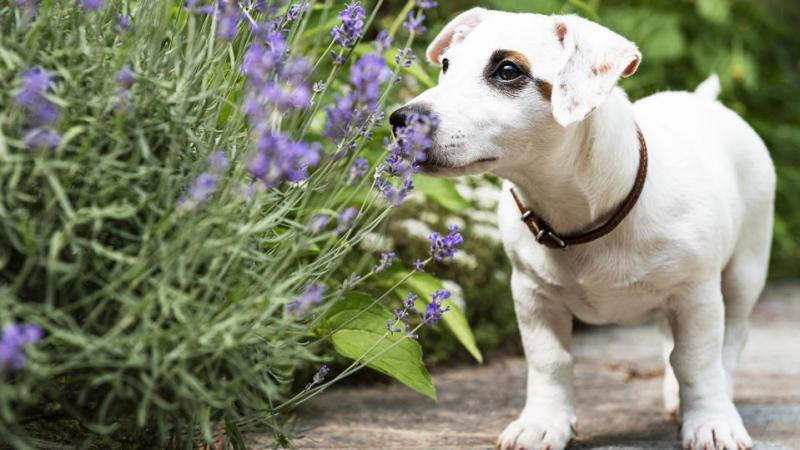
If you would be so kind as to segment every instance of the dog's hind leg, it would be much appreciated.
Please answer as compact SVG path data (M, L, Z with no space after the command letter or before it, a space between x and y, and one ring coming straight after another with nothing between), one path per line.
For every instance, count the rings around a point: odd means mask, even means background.
M725 327L723 349L723 363L726 374L726 386L728 394L733 398L734 375L739 357L747 338L751 312L765 285L769 258L772 227L772 213L754 216L747 228L733 256L724 269L722 275L722 291L725 307Z
M667 414L673 417L677 417L679 406L679 384L671 365L670 360L670 355L674 347L674 343L669 323L665 315L658 319L658 327L661 334L662 346L662 353L664 361L664 375L662 392L663 394L664 408Z

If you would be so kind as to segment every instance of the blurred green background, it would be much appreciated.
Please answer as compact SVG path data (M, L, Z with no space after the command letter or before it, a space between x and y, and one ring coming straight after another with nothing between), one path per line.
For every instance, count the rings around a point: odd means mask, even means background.
M721 100L744 117L766 141L776 165L779 178L774 239L770 277L774 279L797 277L800 273L800 124L800 35L796 32L800 21L800 0L651 0L647 1L595 0L440 0L438 8L428 12L428 31L417 42L416 52L421 68L429 77L408 75L394 102L399 105L418 94L437 78L438 69L424 62L424 49L447 22L460 12L474 6L510 11L564 14L575 13L605 25L637 43L643 54L643 61L636 75L620 83L633 100L664 90L691 90L712 72L719 74L722 84ZM453 265L431 268L435 275L450 281L463 302L480 348L489 359L498 354L516 353L520 351L508 282L510 269L494 229L494 202L498 180L488 177L434 180L418 177L423 194L394 214L389 222L390 242L403 254L420 253L426 248L425 232L454 222L465 226L466 249ZM429 364L469 361L471 357L446 333L433 330L430 337L422 340ZM389 0L383 9L387 14L377 28L387 27L393 18L388 13L402 8L403 0Z

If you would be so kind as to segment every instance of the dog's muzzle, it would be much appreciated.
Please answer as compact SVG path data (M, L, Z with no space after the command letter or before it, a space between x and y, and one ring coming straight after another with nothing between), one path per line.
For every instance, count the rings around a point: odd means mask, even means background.
M396 133L396 129L408 126L408 119L414 115L432 116L433 114L432 109L428 106L421 103L411 104L402 107L396 110L390 115L389 120L393 133Z

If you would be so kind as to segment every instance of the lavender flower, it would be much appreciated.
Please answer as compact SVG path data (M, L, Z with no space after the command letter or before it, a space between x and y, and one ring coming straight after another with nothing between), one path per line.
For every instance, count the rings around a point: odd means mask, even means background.
M40 0L16 0L15 5L24 11L28 16L32 18L36 15L38 5Z
M35 127L54 124L58 117L58 112L56 106L44 96L52 87L54 83L53 76L43 69L38 67L35 67L24 72L22 76L23 82L22 86L16 96L16 101L22 108L25 113L27 126Z
M349 184L353 185L357 184L358 180L362 178L369 170L369 165L367 160L363 157L358 157L351 165L349 171Z
M441 320L443 313L449 310L450 306L448 305L442 308L442 303L450 297L450 292L445 290L439 290L431 295L431 302L426 307L424 313L419 313L422 319L424 324L429 326L433 326Z
M419 34L425 32L426 28L423 23L425 19L425 16L420 10L415 17L414 12L409 12L406 20L403 24L403 28L407 30L410 33L414 33Z
M353 96L355 101L360 102L374 108L380 94L380 88L382 84L390 80L393 74L382 57L378 55L371 54L367 54L358 59L351 70L350 75L350 82L353 87Z
M228 160L224 152L218 151L213 153L209 159L209 164L210 170L214 173L220 174L226 172L229 166Z
M134 75L129 64L125 64L122 68L117 74L115 80L119 88L124 89L130 89L134 82Z
M373 271L377 273L382 272L387 268L391 267L392 263L396 256L395 252L385 252L387 253L382 253L381 258L379 264L373 267Z
M263 133L258 139L256 146L256 152L250 162L249 167L251 174L258 179L268 188L274 187L284 181L296 182L304 180L308 177L308 168L316 166L319 162L321 149L317 143L309 144L302 141L293 141L288 136L278 133Z
M17 370L23 368L26 362L26 357L24 353L24 348L41 340L43 333L42 329L38 325L32 324L22 325L11 323L3 328L2 335L0 335L0 372L10 369Z
M373 42L373 47L378 54L382 54L390 48L392 47L393 39L386 30L381 30L378 34Z
M104 6L104 0L78 0L78 4L80 8L86 11L96 11L100 9Z
M132 17L128 14L123 14L116 17L115 26L115 32L119 34L130 30Z
M52 149L56 148L61 141L61 136L49 127L43 126L44 127L35 128L27 132L24 137L24 141L27 147L32 150Z
M437 1L431 0L416 0L416 2L415 2L417 6L423 9L431 9L437 7L438 5Z
M432 257L437 260L443 260L446 258L451 258L457 253L458 249L463 243L463 239L461 235L458 231L459 229L457 225L453 225L449 227L450 234L443 236L437 232L430 233L429 239L431 243L430 252Z
M398 64L405 68L409 68L413 63L416 59L416 56L411 48L406 48L404 49L400 49L395 59L397 64Z
M314 384L319 384L323 382L324 382L326 376L330 371L329 367L325 365L323 365L313 377L313 380Z
M178 200L178 209L182 211L191 210L195 209L202 204L208 201L210 197L217 189L220 176L228 168L228 162L223 152L216 152L209 158L209 171L204 172L197 177L188 189L187 193Z
M413 310L415 309L415 305L418 298L418 296L417 296L411 292L408 292L407 298L403 299L403 303L404 307L408 310Z
M317 214L312 217L306 227L306 232L310 234L316 234L324 230L327 226L330 221L330 216L323 214Z
M336 235L341 234L351 229L358 213L358 210L354 207L349 207L344 210L338 215L337 220Z
M357 41L362 37L364 24L365 12L359 1L354 1L345 5L345 9L340 12L339 17L341 25L333 28L332 35L335 42L343 47L348 48L354 47Z
M420 272L424 272L425 271L426 261L420 259L416 259L413 264L415 270Z
M287 316L297 319L301 319L308 315L313 308L322 302L322 298L325 291L325 286L323 285L314 283L307 286L300 298L286 305L285 312Z
M396 207L401 206L405 201L408 195L413 191L414 187L413 182L410 177L403 180L399 189L389 182L383 179L376 179L376 185L385 198Z

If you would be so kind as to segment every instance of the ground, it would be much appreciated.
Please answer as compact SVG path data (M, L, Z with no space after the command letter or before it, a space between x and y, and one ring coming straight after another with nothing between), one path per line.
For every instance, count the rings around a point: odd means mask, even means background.
M397 384L368 387L335 388L315 399L301 410L297 419L297 427L308 437L295 444L301 449L493 449L496 437L523 407L525 390L525 364L522 358L494 361L486 365L444 370L433 374L438 393L438 403L428 400ZM594 327L576 333L574 342L577 408L579 420L579 434L570 449L679 449L678 423L662 412L661 399L662 371L658 333L652 324L637 327ZM800 449L800 284L781 284L768 287L754 314L752 331L736 379L736 404L758 449ZM254 448L270 448L267 439L253 436Z

